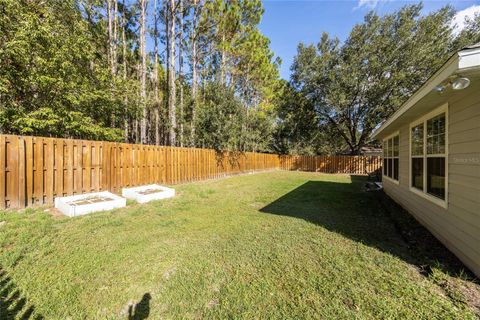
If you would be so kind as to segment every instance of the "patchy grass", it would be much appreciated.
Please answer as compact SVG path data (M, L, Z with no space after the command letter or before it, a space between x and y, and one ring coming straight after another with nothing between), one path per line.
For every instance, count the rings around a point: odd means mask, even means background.
M0 213L0 243L0 293L0 318L10 312L9 317L35 316L50 319L70 318L74 319L217 318L447 318L472 319L476 316L459 297L452 298L438 283L450 276L439 267L431 276L423 276L417 266L419 261L391 218L389 209L378 199L382 195L362 192L364 178L336 175L290 172L273 172L176 186L178 197L142 205L133 204L123 209L75 218L54 217L40 209L26 210L21 213Z

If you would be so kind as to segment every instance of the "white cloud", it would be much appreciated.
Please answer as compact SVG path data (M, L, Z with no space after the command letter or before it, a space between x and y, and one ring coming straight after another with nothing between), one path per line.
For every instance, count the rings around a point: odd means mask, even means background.
M358 5L354 8L356 9L364 7L371 9L375 8L380 2L385 1L386 0L359 0L358 3Z
M467 17L471 19L473 19L475 15L476 14L480 14L480 5L472 5L472 6L465 9L457 12L452 22L452 27L454 28L454 32L457 33L461 31L465 26L465 18Z

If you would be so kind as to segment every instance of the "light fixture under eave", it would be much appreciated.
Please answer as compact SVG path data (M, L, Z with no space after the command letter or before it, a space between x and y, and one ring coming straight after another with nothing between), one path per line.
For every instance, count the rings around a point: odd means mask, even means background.
M461 90L466 88L470 85L470 81L468 78L464 77L460 77L456 79L455 79L452 84L452 88L455 90Z

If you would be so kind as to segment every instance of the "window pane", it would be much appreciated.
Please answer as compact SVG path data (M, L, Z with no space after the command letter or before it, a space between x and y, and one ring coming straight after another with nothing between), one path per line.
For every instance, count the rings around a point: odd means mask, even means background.
M412 138L411 144L412 155L423 155L423 124L421 124L417 126L412 128L411 136Z
M393 139L393 155L394 157L398 157L399 155L399 136L395 136Z
M445 133L445 113L441 113L443 114L438 115L433 118L429 119L427 122L427 136L443 134Z
M418 188L419 189L423 191L423 158L412 158L412 187Z
M441 154L445 154L446 150L445 143L445 133L441 134L443 135L440 135L438 140L439 144L438 153Z
M438 136L428 136L427 139L427 154L438 154Z
M427 121L427 154L445 154L445 129L446 123L445 114L443 113Z
M399 159L397 158L396 157L393 161L393 179L398 180L399 172Z
M389 157L393 157L393 148L394 150L393 142L393 138L389 139Z
M387 140L384 140L383 143L383 156L386 157L387 157Z
M392 178L393 176L393 168L392 163L393 159L391 158L389 158L388 161L388 177Z
M387 160L385 157L383 160L383 175L387 176Z
M436 157L434 158L427 158L427 193L431 194L441 199L445 199L445 157Z

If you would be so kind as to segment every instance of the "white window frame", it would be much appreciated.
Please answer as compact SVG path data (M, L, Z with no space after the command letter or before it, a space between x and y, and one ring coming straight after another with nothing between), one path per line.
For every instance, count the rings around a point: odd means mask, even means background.
M382 149L384 145L386 142L388 147L388 142L391 138L393 144L394 137L398 136L399 142L399 151L397 156L393 156L393 145L392 148L392 155L385 158L384 153L383 151L382 156L383 159L387 159L387 166L388 164L388 159L392 159L392 164L394 164L393 158L394 159L398 159L398 167L400 167L400 138L399 131L397 131L384 138L382 142ZM400 174L400 170L398 170L398 178L397 180L393 178L393 174L394 170L392 170L392 178L388 177L388 175L384 175L386 171L388 174L388 169L389 168L386 167L382 168L382 178L383 178L389 181L398 185L399 183ZM389 152L390 148L388 148ZM383 162L382 165L383 167Z
M449 165L448 161L449 157L449 146L448 139L449 125L448 102L410 123L409 130L409 187L410 191L442 207L446 209L448 208L448 169ZM445 157L445 199L443 200L428 193L427 192L427 157ZM412 128L420 124L423 124L423 156L420 158L423 158L423 190L420 190L412 186ZM427 121L443 113L445 113L445 154L427 154ZM421 156L414 156L419 158Z

